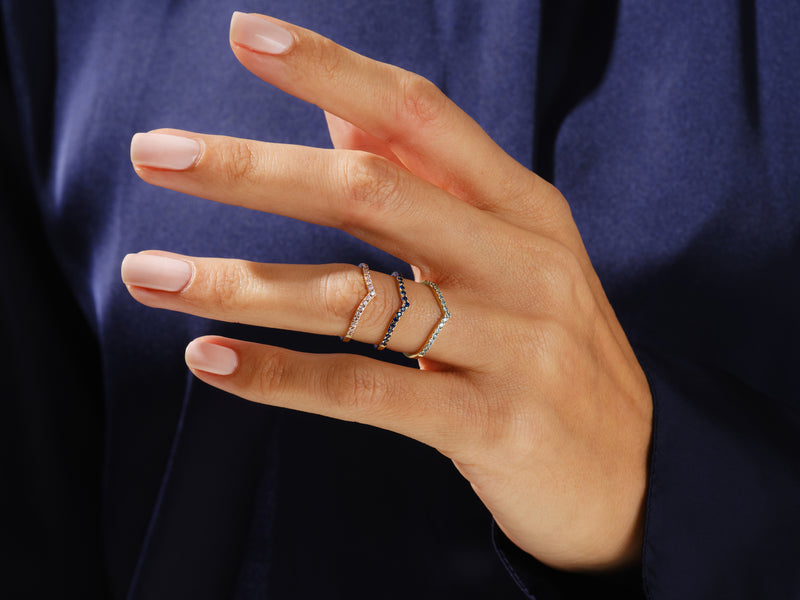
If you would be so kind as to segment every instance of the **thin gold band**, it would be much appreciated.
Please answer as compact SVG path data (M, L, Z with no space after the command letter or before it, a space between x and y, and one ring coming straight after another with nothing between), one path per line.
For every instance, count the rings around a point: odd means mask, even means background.
M441 318L430 334L423 346L416 353L404 353L405 356L411 359L419 359L426 355L441 331L451 316L443 296L437 284L430 281L423 281L422 283L430 287L436 298L440 308L441 314Z

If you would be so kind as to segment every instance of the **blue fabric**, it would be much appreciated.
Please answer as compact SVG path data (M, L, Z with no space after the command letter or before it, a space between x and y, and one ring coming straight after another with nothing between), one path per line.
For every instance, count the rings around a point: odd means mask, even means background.
M652 598L800 596L798 433L798 266L800 258L800 43L796 34L800 8L792 3L739 1L620 3L427 0L411 2L214 1L56 0L51 5L2 0L2 20L17 131L4 140L3 156L14 157L20 168L4 169L5 220L25 228L13 248L48 248L46 257L14 250L14 259L47 276L49 295L31 291L31 310L61 301L77 307L65 317L80 333L63 331L43 318L0 330L7 342L49 339L48 353L69 373L60 402L82 409L100 372L103 413L102 530L103 575L112 598L521 597L516 583L540 599L580 595L573 576L552 573L524 554L509 562L512 579L492 551L486 512L448 462L428 448L386 432L247 403L194 381L183 364L183 346L196 335L214 333L313 351L343 351L337 340L219 323L146 308L132 301L118 277L124 254L154 247L197 255L293 263L367 262L378 271L407 270L399 261L338 231L212 203L146 185L134 175L127 156L131 134L162 126L319 147L330 145L321 111L273 89L242 69L227 47L228 22L233 9L266 13L314 29L364 54L411 69L432 79L517 159L551 179L567 198L601 280L651 379L656 410L643 572L635 587ZM22 362L11 401L21 405L37 390L34 347ZM26 277L9 268L18 285L3 286L3 322L14 323ZM610 582L596 577L589 585L603 591ZM30 207L24 219L14 211L16 202ZM64 483L65 495L75 498L75 484Z

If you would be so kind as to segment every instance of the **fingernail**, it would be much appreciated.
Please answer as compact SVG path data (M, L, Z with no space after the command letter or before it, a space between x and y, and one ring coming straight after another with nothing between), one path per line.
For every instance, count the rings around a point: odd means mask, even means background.
M203 371L218 375L228 375L232 373L236 370L238 363L238 358L236 352L230 348L201 339L196 339L189 343L185 352L185 360L187 364L191 369Z
M182 290L188 283L192 276L193 270L191 264L181 260L150 254L129 254L124 259L121 266L121 273L122 279L125 284L157 290L174 292Z
M173 135L157 133L137 133L132 137L130 150L131 160L135 165L177 171L186 170L194 164L200 153L201 148L199 142L189 138Z
M294 37L290 32L271 21L255 15L238 12L233 12L230 29L230 37L232 41L253 51L273 55L279 55L288 52L294 44Z

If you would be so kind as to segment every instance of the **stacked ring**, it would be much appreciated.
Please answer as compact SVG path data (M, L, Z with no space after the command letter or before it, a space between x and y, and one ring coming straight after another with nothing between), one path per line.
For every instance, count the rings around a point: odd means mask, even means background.
M443 296L437 284L430 281L423 281L422 283L430 287L436 298L440 308L441 314L441 318L430 334L426 341L418 351L414 353L404 353L405 356L411 359L415 359L422 358L428 352L444 326L451 316Z
M366 307L376 295L372 281L368 265L362 262L358 265L362 269L362 273L367 290L367 294L363 298L357 308L353 316L349 327L342 339L343 342L350 342L360 319Z
M381 350L385 349L398 322L410 305L405 288L403 277L397 272L393 272L392 276L396 278L399 293L401 301L401 306L395 314L386 331L381 342L377 345L377 349Z

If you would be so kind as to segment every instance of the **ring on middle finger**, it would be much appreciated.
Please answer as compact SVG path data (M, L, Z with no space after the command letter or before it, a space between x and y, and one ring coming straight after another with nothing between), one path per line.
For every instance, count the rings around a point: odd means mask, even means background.
M401 301L401 305L393 317L381 341L377 346L377 350L384 350L386 347L398 322L410 305L408 300L403 277L397 272L393 272L392 275L396 280L399 294Z

